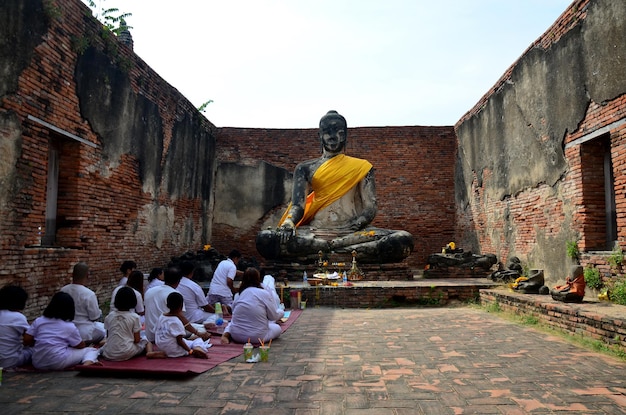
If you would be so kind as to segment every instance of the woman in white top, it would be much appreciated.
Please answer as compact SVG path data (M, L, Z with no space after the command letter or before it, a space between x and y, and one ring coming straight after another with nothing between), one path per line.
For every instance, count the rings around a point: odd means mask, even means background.
M131 272L135 270L137 267L137 265L135 261L127 260L125 261L124 261L120 267L120 272L122 273L122 277L117 285L121 286L125 286L127 284L128 278Z
M164 270L161 268L156 267L158 268L153 268L149 275L148 280L148 284L145 289L145 291L147 291L152 288L157 286L164 285Z
M91 347L86 347L77 328L73 323L75 308L72 296L64 292L57 292L53 297L41 316L36 319L26 332L24 339L25 344L33 346L32 364L36 369L51 370L58 370L68 368L81 363L85 365L97 363L98 349Z
M249 339L254 341L259 340L265 342L278 337L282 331L281 327L274 322L283 317L284 312L277 307L273 297L261 284L259 271L255 268L247 268L243 275L238 298L234 301L231 321L226 328L222 337L222 343L230 343L231 340L240 343L244 343Z

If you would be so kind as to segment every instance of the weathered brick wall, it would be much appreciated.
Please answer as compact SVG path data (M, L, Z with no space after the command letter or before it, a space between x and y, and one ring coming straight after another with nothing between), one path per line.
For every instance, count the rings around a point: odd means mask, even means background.
M624 120L626 116L626 78L618 56L625 54L626 34L624 23L625 6L622 0L581 0L573 2L554 24L511 66L481 100L461 118L455 126L459 142L459 159L457 173L457 238L462 244L478 246L481 251L495 253L504 263L512 255L518 256L528 268L544 269L548 286L563 281L569 269L566 246L568 242L577 241L581 250L607 250L605 207L602 173L602 145L610 146L617 214L617 242L626 249L626 153ZM575 141L597 132L604 132L609 138L604 145L599 139L580 143ZM602 267L606 254L593 256L593 263ZM583 262L591 257L583 255Z
M454 162L456 155L455 136L452 127L411 126L403 127L366 127L350 128L348 119L348 135L347 154L369 160L375 169L378 204L378 213L372 225L384 228L408 230L414 237L415 249L406 262L414 267L423 267L429 254L437 252L454 238L455 228L454 183ZM217 161L256 166L262 161L284 169L291 173L299 162L318 157L322 153L316 129L293 129L289 130L236 128L220 128L217 137ZM256 256L255 238L261 227L263 218L259 218L257 224L251 228L239 229L213 222L211 242L221 251L237 246L245 255ZM311 114L312 124L316 125L323 114Z
M30 294L26 312L29 319L39 315L53 293L70 281L71 267L78 261L86 261L92 269L90 287L97 292L101 303L109 300L111 289L119 278L119 266L123 260L134 259L145 273L155 266L163 266L175 255L201 247L208 222L207 216L208 196L195 189L172 186L176 172L179 177L190 177L210 187L213 171L198 159L210 154L214 127L175 89L168 84L129 49L114 38L103 34L102 27L80 1L7 0L0 7L0 35L15 42L4 43L12 51L0 54L7 59L7 70L0 80L0 210L0 259L0 286L10 282L21 284ZM57 243L55 248L28 247L38 242L38 227L45 225L46 195L49 140L61 141ZM104 123L109 131L97 130L95 120L85 113L86 104L79 96L77 79L80 75L82 81L109 82L110 97L95 96L96 90L85 87L98 101L93 104L103 114L119 114ZM82 70L95 61L86 61L96 54L105 60L96 68L115 75L130 87L122 89L107 75L94 80L96 71ZM95 146L82 143L55 132L29 116L42 120ZM137 138L143 127L156 132L148 137ZM154 110L140 112L140 100ZM182 131L190 123L196 128L192 134Z

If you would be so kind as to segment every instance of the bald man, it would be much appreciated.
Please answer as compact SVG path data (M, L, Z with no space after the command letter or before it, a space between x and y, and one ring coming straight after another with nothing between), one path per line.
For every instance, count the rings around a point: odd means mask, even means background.
M72 276L72 283L62 287L60 291L67 293L73 298L75 305L75 316L73 321L80 333L81 337L87 344L91 343L96 344L102 341L106 334L103 323L98 321L102 315L96 295L93 291L86 287L89 275L89 267L85 262L80 262L74 265Z

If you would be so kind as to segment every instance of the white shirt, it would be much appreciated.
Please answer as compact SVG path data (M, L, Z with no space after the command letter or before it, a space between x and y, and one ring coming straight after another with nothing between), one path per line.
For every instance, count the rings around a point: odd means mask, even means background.
M36 319L26 332L35 338L35 343L33 350L32 362L34 367L38 369L59 369L70 353L70 349L82 342L80 334L76 326L70 322L59 319L42 316Z
M75 305L75 316L73 321L81 335L82 339L87 340L92 340L93 338L94 322L100 318L102 314L96 295L93 291L83 285L71 283L61 288L61 291L70 294L74 301Z
M180 282L176 290L182 294L186 310L184 313L185 317L191 322L195 323L205 321L209 313L203 310L202 307L209 305L207 299L200 285L187 277L183 277Z
M145 289L145 291L147 291L152 288L155 288L153 287L164 285L164 281L160 280L157 278L156 278L151 281L150 281Z
M178 344L176 336L185 335L185 330L183 325L179 318L175 316L168 316L162 315L159 319L157 326L155 337L155 343L159 349L165 352L168 357L181 357L186 355L189 353L183 347Z
M144 307L144 301L140 292L131 287L130 287L134 292L136 297L137 303L136 307L130 310L138 314L143 314L145 310ZM115 301L115 297L117 293L123 286L118 286L113 290L111 299L110 308L111 311L117 311L117 309L114 305Z
M283 317L284 313L282 310L278 310L274 300L269 292L263 288L248 287L240 294L233 304L233 308L232 319L225 331L229 332L235 341L244 341L248 338L255 339L259 338L262 339L266 338L269 331L269 325L273 322Z
M228 280L235 280L237 268L232 259L228 258L219 263L214 273L210 284L209 295L218 295L224 297L232 296L233 294L228 284Z
M146 292L144 301L145 315L145 332L147 339L151 342L155 342L155 332L160 316L165 313L169 312L167 305L167 296L173 292L177 292L177 290L168 285L163 285L161 286L155 287Z
M141 329L140 317L136 313L128 311L112 311L105 319L104 324L107 334L107 341L101 349L103 356L107 359L117 361L128 360L144 350L146 340L135 343L134 338L135 333L139 333Z
M23 333L30 327L25 316L21 312L6 310L0 310L0 367L9 368L24 364L23 352L24 348L23 343Z

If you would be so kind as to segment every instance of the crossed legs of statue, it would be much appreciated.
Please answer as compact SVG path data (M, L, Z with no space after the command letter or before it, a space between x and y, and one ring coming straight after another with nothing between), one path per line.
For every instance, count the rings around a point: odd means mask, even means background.
M375 228L368 228L362 231L352 232L342 235L337 232L322 232L304 228L298 228L296 235L292 236L285 242L281 243L280 236L277 232L269 230L260 232L257 238L257 249L262 256L267 259L290 258L305 258L313 261L317 259L320 251L324 253L341 253L350 254L354 249L357 253L357 261L361 263L389 263L400 262L410 254L413 248L413 239L410 233L403 231L388 230ZM319 237L323 233L326 238Z

